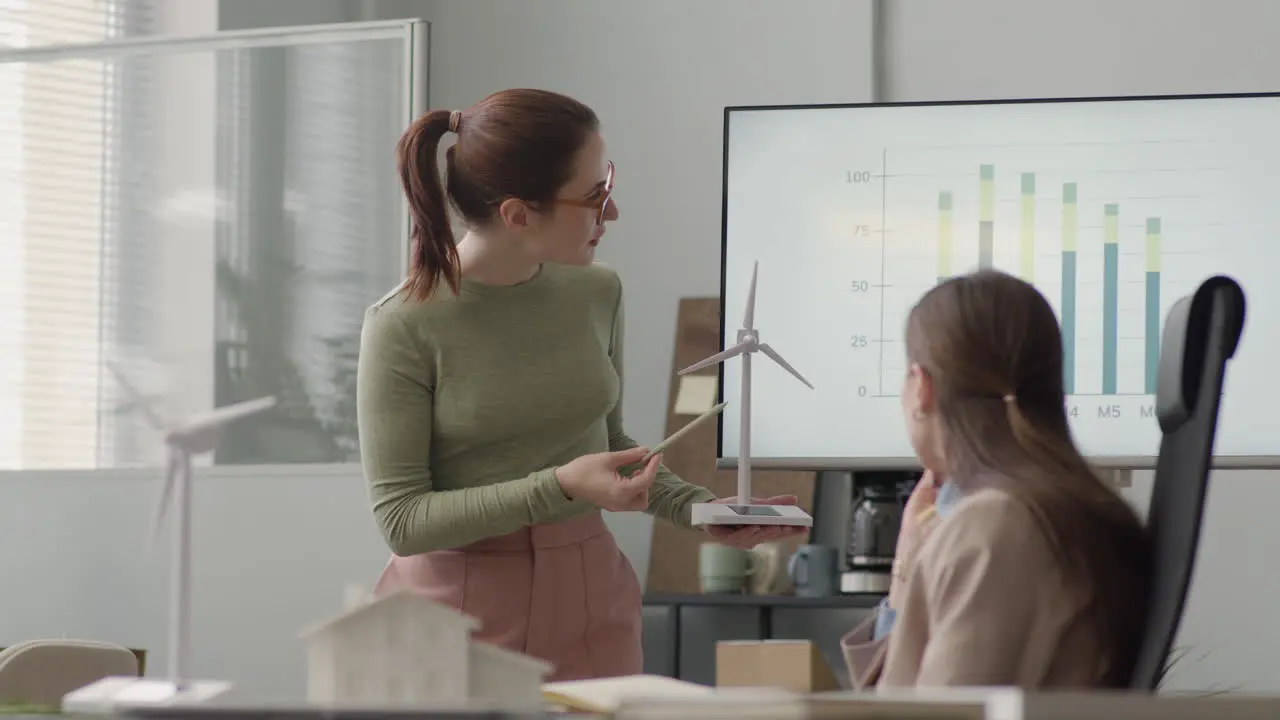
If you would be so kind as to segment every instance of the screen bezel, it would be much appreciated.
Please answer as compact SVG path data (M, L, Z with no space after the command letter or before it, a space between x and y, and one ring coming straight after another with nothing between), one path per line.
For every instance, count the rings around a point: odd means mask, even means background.
M720 350L726 347L726 320L730 313L726 311L728 238L727 234L730 128L733 115L764 111L922 107L1052 104L1119 103L1161 101L1184 101L1280 98L1280 91L1265 92L1026 98L927 101L753 105L725 106L723 114L722 143L722 175L720 291ZM918 470L922 468L916 457L808 457L751 458L752 468L787 470L820 471ZM1216 456L1212 457L1212 467L1227 469L1280 469L1280 456ZM1154 469L1158 455L1146 456L1102 456L1087 458L1096 468L1113 470ZM738 465L738 457L724 457L724 416L722 412L717 419L716 448L717 468L734 470ZM724 362L717 365L717 402L724 402Z

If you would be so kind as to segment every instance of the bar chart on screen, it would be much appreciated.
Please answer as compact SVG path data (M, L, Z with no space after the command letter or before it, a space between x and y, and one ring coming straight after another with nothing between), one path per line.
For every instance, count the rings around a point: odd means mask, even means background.
M1063 337L1063 381L1072 418L1103 423L1128 415L1152 418L1163 320L1170 304L1203 280L1204 234L1226 230L1230 223L1219 215L1227 172L1219 143L1194 138L1143 142L1076 142L882 147L877 163L847 171L844 178L858 217L875 219L851 230L864 272L849 282L853 317L879 316L875 327L857 327L849 343L867 380L857 391L863 397L897 396L906 368L902 330L911 307L929 287L958 274L989 268L1016 275L1035 285L1056 310Z
M722 300L726 308L744 306L754 265L760 265L755 320L818 391L797 394L789 377L764 370L752 377L752 455L784 466L915 467L915 449L904 431L903 382L908 378L907 321L913 306L941 283L986 267L1022 278L1034 286L1055 313L1061 333L1061 381L1073 437L1088 458L1130 468L1153 462L1162 435L1156 412L1164 328L1172 307L1213 275L1229 275L1246 289L1252 310L1225 391L1217 454L1239 459L1280 456L1269 422L1280 385L1270 365L1280 337L1264 308L1280 306L1280 285L1269 278L1280 257L1274 239L1280 220L1274 189L1280 184L1280 96L1000 101L738 108L727 112ZM978 303L948 322L1001 323L1007 312ZM721 452L736 454L737 420L726 416L721 422ZM733 404L740 377L733 365L724 367L722 400ZM734 342L727 322L723 342Z

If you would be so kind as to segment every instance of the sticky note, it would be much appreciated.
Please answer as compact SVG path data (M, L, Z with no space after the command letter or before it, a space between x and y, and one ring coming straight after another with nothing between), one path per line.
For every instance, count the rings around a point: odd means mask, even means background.
M707 375L690 375L678 377L678 387L674 410L676 415L700 415L708 411L716 405L716 397L718 389L718 377L714 374Z

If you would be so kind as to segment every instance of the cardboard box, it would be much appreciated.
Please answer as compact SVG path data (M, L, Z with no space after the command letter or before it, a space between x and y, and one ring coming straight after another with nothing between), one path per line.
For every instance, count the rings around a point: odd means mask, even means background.
M768 640L764 641L720 641L716 647L716 686L721 687L773 687L801 693L825 692L842 688L831 669L812 642L803 640Z

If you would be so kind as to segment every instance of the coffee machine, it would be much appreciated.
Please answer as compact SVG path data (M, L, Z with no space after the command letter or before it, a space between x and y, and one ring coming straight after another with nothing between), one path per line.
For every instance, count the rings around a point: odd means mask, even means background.
M842 577L841 590L845 593L883 593L889 590L893 560L906 502L917 478L914 473L884 472L880 473L858 473L854 474L852 513L848 549L846 555L847 572Z

